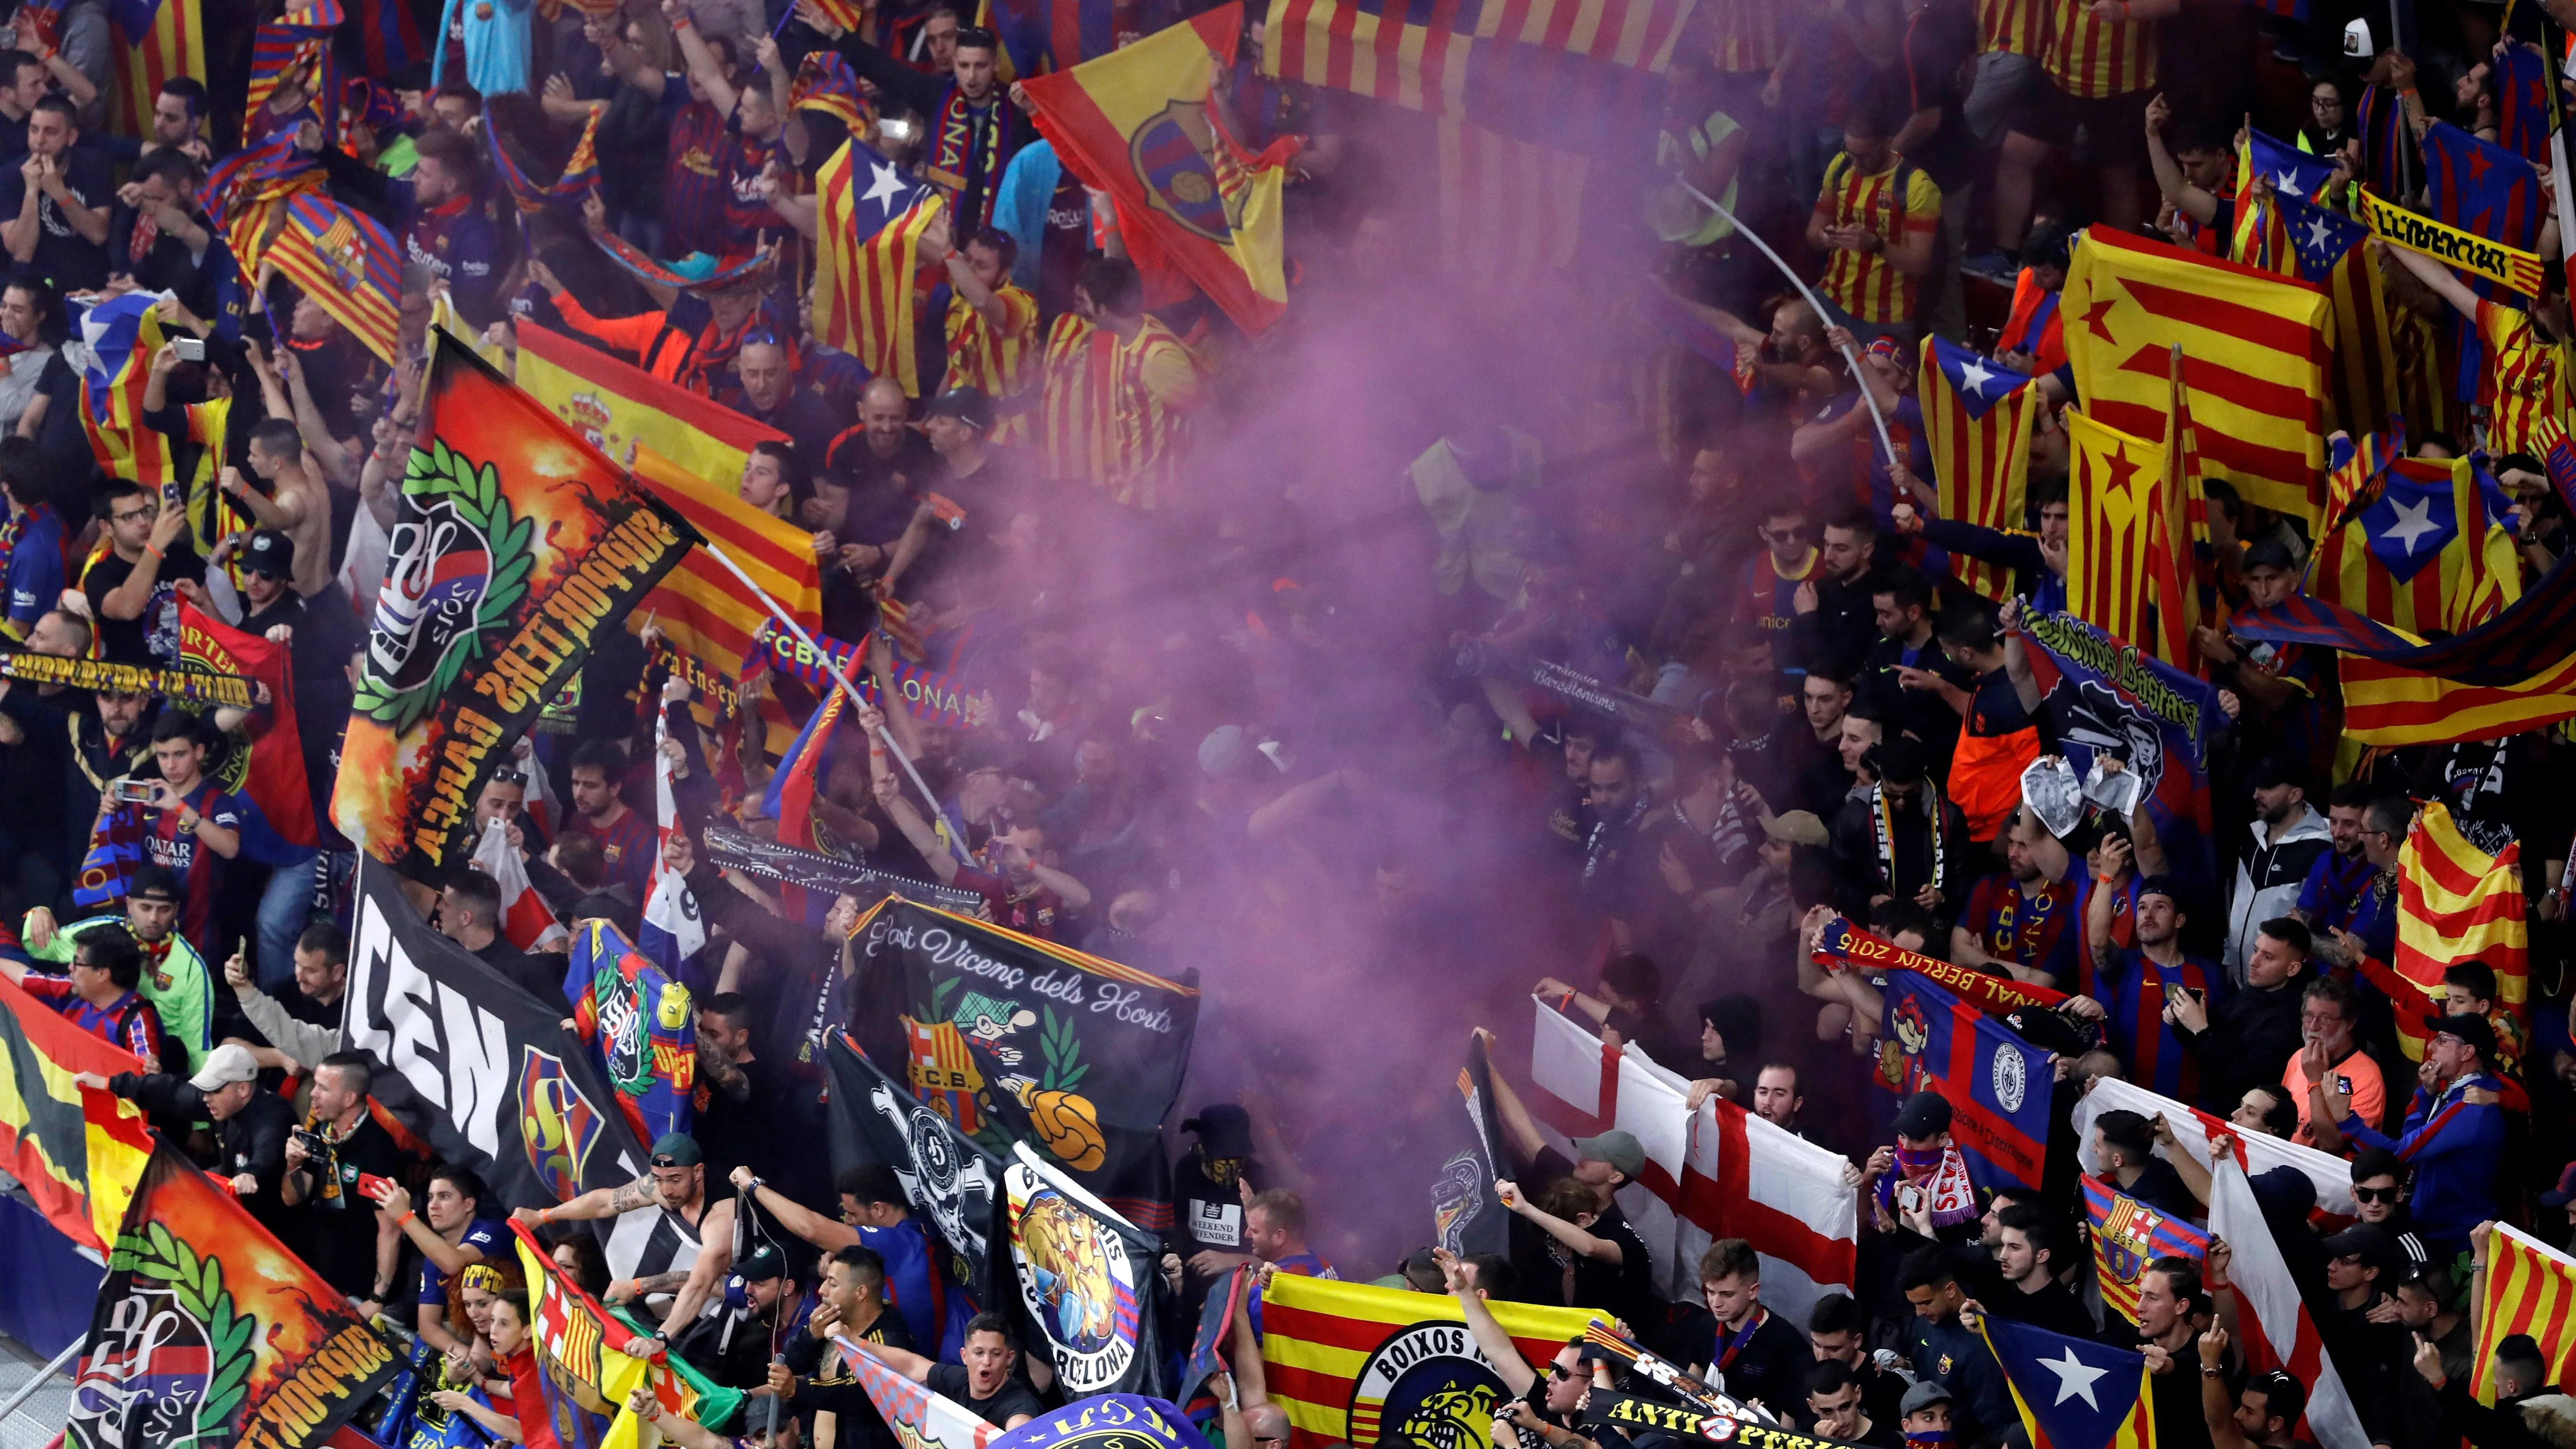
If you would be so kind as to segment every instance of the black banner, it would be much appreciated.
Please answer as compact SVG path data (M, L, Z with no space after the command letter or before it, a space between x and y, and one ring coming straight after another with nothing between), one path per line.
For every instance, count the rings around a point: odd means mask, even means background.
M1489 1057L1482 1038L1472 1036L1456 1082L1464 1113L1464 1128L1440 1133L1434 1142L1454 1142L1455 1148L1439 1165L1430 1188L1435 1239L1440 1246L1462 1257L1482 1253L1508 1254L1513 1216L1493 1194L1493 1184L1508 1175L1502 1168L1500 1128L1494 1105Z
M1595 1388L1584 1405L1587 1424L1604 1425L1633 1440L1638 1435L1654 1433L1746 1446L1750 1449L1866 1449L1852 1441L1825 1438L1746 1419L1737 1419Z
M1172 1230L1170 1176L1159 1133L1186 1072L1198 1005L1196 985L1176 982L899 897L872 910L859 927L863 997L852 1026L869 1055L881 1063L903 1062L914 1095L997 1156L1023 1141L1129 1221L1154 1234Z
M879 1162L891 1168L902 1183L914 1212L932 1227L953 1255L949 1268L981 1308L998 1305L991 1272L1007 1238L1002 1163L861 1054L846 1035L834 1035L823 1052L829 1071L830 1152L834 1171Z
M1171 1384L1158 1330L1166 1284L1159 1270L1161 1240L1117 1215L1022 1143L1003 1167L1011 1265L1032 1343L1044 1343L1069 1400L1107 1392L1167 1397Z
M708 856L718 865L819 892L854 895L864 907L892 895L928 902L967 915L980 915L986 908L984 898L977 893L889 874L852 862L787 845L728 826L709 824L703 835Z
M563 1016L418 919L389 868L361 861L342 1030L347 1048L365 1052L376 1066L373 1096L435 1150L440 1160L474 1167L496 1200L483 1203L483 1216L497 1217L510 1207L552 1207L591 1189L629 1185L645 1175L645 1157L587 1047L562 1025ZM650 1233L661 1213L604 1220L612 1264L637 1254L619 1251L614 1239L622 1233Z

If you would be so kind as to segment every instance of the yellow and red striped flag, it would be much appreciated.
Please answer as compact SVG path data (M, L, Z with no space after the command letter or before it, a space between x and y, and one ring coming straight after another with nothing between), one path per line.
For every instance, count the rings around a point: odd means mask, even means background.
M2448 808L2438 801L2425 804L2403 846L2398 860L2399 904L2395 972L2434 1002L2437 1016L2446 968L2471 961L2484 962L2497 976L2499 1008L2510 1013L2517 1028L2525 1023L2529 990L2528 932L2517 841L2508 843L2501 854L2491 856L2463 836ZM2411 1059L2421 1060L2426 1037L2421 1021L2399 1011L2400 1045Z
M820 629L820 577L809 531L741 501L734 483L696 476L647 448L638 448L631 471L635 479L677 511L753 578L797 623L810 631ZM726 678L737 679L770 612L734 575L703 549L692 549L646 598L628 623L640 630L648 615L678 649Z
M2472 1393L2481 1404L2493 1405L2497 1397L2496 1371L2497 1351L2505 1338L2528 1334L2537 1344L2547 1368L2546 1383L2563 1389L2576 1382L2576 1260L2509 1224L2498 1221L2489 1239L2483 1297L2476 1307L2475 1367Z
M564 335L522 320L516 326L520 350L515 383L581 432L589 442L622 466L630 466L641 449L648 448L690 476L718 480L739 479L751 448L762 441L787 441L786 435Z
M2190 411L2201 426L2204 475L2229 481L2245 501L2315 523L2322 497L2330 322L2326 296L2319 288L2096 226L2085 233L2075 250L2059 308L2077 393L2093 421L2146 441L2160 442L2168 405L2169 353L2175 344L2184 348Z
M1400 1407L1439 1416L1443 1425L1472 1421L1473 1414L1456 1419L1438 1409L1447 1393L1463 1398L1494 1382L1452 1298L1281 1273L1273 1277L1263 1299L1263 1357L1269 1393L1291 1423L1290 1449L1322 1449L1330 1444L1367 1445L1413 1438L1381 1424L1400 1379L1403 1392ZM1546 1365L1571 1337L1582 1335L1595 1316L1592 1311L1496 1301L1487 1305L1529 1364Z
M112 86L112 127L118 135L146 136L157 96L166 81L183 75L204 84L206 77L206 48L201 22L201 5L193 0L125 0L108 8L116 71Z
M176 478L169 438L144 423L142 398L149 379L151 361L165 341L153 294L131 291L81 310L76 321L90 352L81 377L81 419L99 465L108 474L156 489Z
M1995 365L1971 351L1934 335L1921 343L1920 401L1939 491L1941 517L2003 531L2024 529L2029 444L2040 401L2027 376ZM2013 572L2007 567L1953 553L1951 565L1967 588L1998 603L2010 596Z
M2544 728L2576 717L2576 652L2526 680L2504 686L2463 684L2429 673L2350 654L2339 655L2338 672L2345 704L2345 733L2359 743L2384 747L2501 737Z
M1442 258L1452 270L1485 284L1520 287L1571 263L1581 228L1589 160L1584 156L1522 140L1451 116L1437 122L1440 245Z
M920 305L916 287L919 235L946 207L937 190L902 176L893 164L853 137L817 174L817 265L812 314L818 341L852 354L876 376L894 378L911 398L923 395L915 337Z
M2100 423L2080 408L2069 407L2064 414L2069 440L2069 526L2067 582L2069 612L2124 642L2147 647L2148 608L2154 592L2156 542L2162 530L2162 488L2167 449Z
M2486 503L2467 459L2435 460L2401 458L2392 460L2374 482L2363 482L2340 519L2319 538L2303 585L2308 594L2410 634L2459 633L2494 616L2521 593L2521 566L2510 532L2486 516Z
M2204 671L2194 632L2216 608L2215 560L2208 541L2207 504L2201 481L2200 432L2191 415L2179 347L2170 354L2165 464L2158 491L2159 510L2152 547L2152 597L2158 611L2153 651L2168 664L2196 675Z

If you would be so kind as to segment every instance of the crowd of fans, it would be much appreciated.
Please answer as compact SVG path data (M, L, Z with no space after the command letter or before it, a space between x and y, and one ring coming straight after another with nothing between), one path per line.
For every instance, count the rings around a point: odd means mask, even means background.
M1483 1338L1486 1299L1588 1306L1782 1420L1859 1444L1999 1445L2022 1434L1978 1315L2144 1348L2159 1445L2298 1444L2306 1387L2247 1367L2225 1245L2144 1271L2135 1325L2098 1301L2077 1172L2180 1220L2207 1221L2208 1177L2169 1145L2184 1123L2110 1110L2076 1141L2072 1104L2109 1076L2351 1161L2359 1221L2323 1237L2287 1213L2283 1256L2376 1444L2533 1443L2551 1371L2529 1337L2472 1351L2492 1222L2566 1239L2576 1058L2564 974L2570 747L2561 729L2384 751L2344 741L2331 651L2237 640L2224 615L2292 592L2316 540L2296 521L2209 488L2221 609L2197 639L2230 716L2208 771L2217 871L2178 872L2145 807L2053 833L2018 789L2030 757L2055 752L2020 625L2066 603L2065 271L2082 227L2135 228L2206 253L2230 234L2231 138L2246 122L2367 175L2363 115L2495 130L2492 58L2576 6L2430 0L2346 47L2355 5L2312 0L2294 21L2233 0L1700 0L1675 49L1660 129L1586 179L1573 265L1543 280L1454 272L1422 203L1429 163L1393 108L1261 74L1262 12L1218 101L1245 140L1305 136L1287 194L1288 316L1258 339L1127 246L1116 206L1056 158L971 12L889 3L848 31L806 1L454 6L429 58L369 75L344 30L339 98L290 81L250 105L252 3L206 5L207 79L171 79L138 127L116 129L103 4L17 10L0 57L0 473L9 635L27 652L171 666L180 600L287 647L315 816L327 820L354 677L415 432L433 307L510 363L523 324L560 330L787 436L752 453L739 496L809 532L825 581L816 629L863 646L883 700L923 639L986 701L962 723L860 709L818 775L812 838L891 877L972 891L997 924L1205 987L1170 1255L1177 1350L1209 1285L1241 1263L1452 1295ZM655 724L668 726L684 828L661 858L687 874L713 936L694 960L698 1129L653 1143L646 1177L557 1206L501 1202L468 1166L424 1163L367 1108L375 1066L341 1040L354 843L284 844L238 771L273 705L196 713L149 695L0 683L1 973L147 1067L106 1084L176 1131L323 1278L441 1354L433 1402L500 1441L544 1443L514 1211L586 1288L660 1326L635 1344L776 1400L782 1437L894 1439L827 1341L836 1332L999 1426L1061 1401L1052 1372L960 1284L892 1171L823 1162L814 1051L859 897L812 929L702 845L711 822L776 833L760 806L777 730L702 735L686 687L625 632L593 640L578 708L514 750L476 802L559 918L636 925L656 857ZM1552 1148L1496 1059L1516 1251L1463 1263L1423 1249L1430 1209L1388 1188L1455 1105L1453 1041L1519 1020L1522 992L1849 1161L1864 1235L1859 1282L1797 1322L1762 1307L1760 1259L1726 1239L1697 1265L1699 1300L1666 1301L1622 1198L1646 1159L1624 1132ZM1870 1087L1883 1022L1877 985L1810 959L1828 916L1956 965L2062 991L2099 1047L2064 1057L2046 1190L1968 1183L1947 1101ZM202 188L217 162L282 136L403 243L403 361L390 369L281 275L244 276ZM816 175L853 136L941 182L954 212L926 237L920 396L814 338ZM2489 850L2519 843L2533 939L2527 1004L2479 962L2451 968L2438 1010L2390 1000L2362 967L2396 957L2400 846L2428 801ZM1912 373L1927 331L2041 380L2024 528L1943 519ZM85 420L80 304L135 289L166 294L143 407L188 481L168 496L108 473ZM436 928L540 1000L563 1001L563 958L510 943L498 883L472 871L436 895ZM1495 1349L1521 1442L1586 1439L1579 1350L1537 1367ZM2569 518L2543 464L2517 443L2493 458L2527 579L2558 565ZM94 823L129 799L151 819L126 899L102 913L72 904ZM589 1222L666 1213L709 1247L657 1274L611 1280ZM555 206L516 206L496 166L548 180L595 121L597 188ZM1472 661L1536 659L1628 693L1609 713ZM2542 307L2488 366L2557 370L2565 311ZM1251 1384L1221 1386L1225 1440L1279 1441L1287 1423ZM1731 374L1645 320L1672 298L1737 350ZM802 725L815 691L755 668L742 709ZM2383 285L2421 320L2459 289L2389 263ZM2432 458L2480 443L2486 407L2408 438ZM785 1243L719 1253L740 1202L784 1228ZM220 497L252 524L204 548L200 500ZM1974 559L2014 573L2001 609L1956 577ZM1077 380L1101 427L1076 447L1057 428ZM718 1435L642 1402L666 1438L714 1449ZM615 263L612 241L657 258L681 287ZM1822 311L1749 242L1780 247Z

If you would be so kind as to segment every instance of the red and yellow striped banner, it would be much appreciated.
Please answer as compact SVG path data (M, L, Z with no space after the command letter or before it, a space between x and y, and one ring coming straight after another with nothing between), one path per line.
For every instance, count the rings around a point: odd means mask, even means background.
M740 501L733 486L694 476L649 448L638 447L631 470L635 479L678 511L739 566L801 625L810 630L820 627L820 572L808 531ZM629 622L639 631L648 615L678 650L728 678L738 679L769 611L732 573L703 549L693 549L657 586Z
M2529 950L2518 842L2508 843L2501 854L2491 856L2465 837L2445 804L2426 803L2402 848L2398 862L2399 906L2395 967L2398 975L2433 999L2437 1013L2446 968L2477 960L2495 971L2500 1003L2520 1021L2528 1012ZM2411 1059L2421 1060L2425 1041L2400 1012L2400 1045Z
M2435 675L2350 654L2339 655L2338 668L2345 704L2345 733L2362 744L2389 747L2412 744L2500 738L2576 718L2576 651L2534 677L2511 686L2464 685Z
M2491 1405L2496 1401L2496 1352L2504 1339L2521 1333L2535 1339L2548 1366L2548 1382L2563 1389L2576 1381L2576 1261L2509 1224L2498 1222L2489 1238L2484 1297L2477 1305L2474 1395L2481 1403Z
M1292 1424L1291 1449L1318 1449L1339 1444L1368 1449L1382 1441L1487 1443L1494 1413L1511 1398L1480 1357L1454 1298L1281 1273L1272 1278L1262 1305L1267 1391ZM1580 1336L1595 1316L1591 1311L1493 1301L1487 1305L1529 1364L1543 1367L1571 1337Z

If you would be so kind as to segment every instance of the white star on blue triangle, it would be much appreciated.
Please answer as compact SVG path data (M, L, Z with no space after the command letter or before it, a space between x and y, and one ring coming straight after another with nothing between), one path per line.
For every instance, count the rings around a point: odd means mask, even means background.
M2142 1408L2145 1360L2142 1354L2048 1332L2028 1325L1988 1316L1982 1321L1986 1337L2032 1424L2034 1441L2072 1449L2104 1449L2119 1442Z
M2386 477L2381 496L2356 517L2372 554L2398 583L2410 582L2423 568L2435 562L2459 533L2458 509L2449 480L2428 484L2393 472Z
M2002 367L1968 349L1936 336L1933 341L1935 362L1971 420L1981 420L1994 406L2030 381L2027 376Z
M2276 195L2276 204L2280 207L2282 220L2290 236L2302 279L2314 284L2323 284L2349 251L2365 237L2363 229L2351 221L2287 195Z

